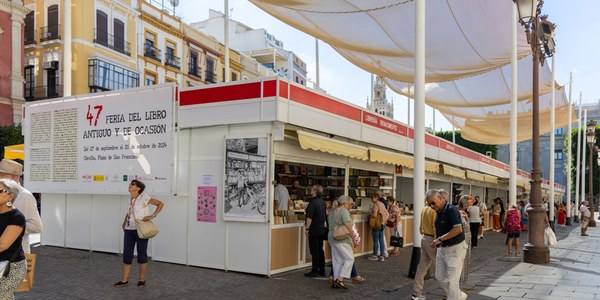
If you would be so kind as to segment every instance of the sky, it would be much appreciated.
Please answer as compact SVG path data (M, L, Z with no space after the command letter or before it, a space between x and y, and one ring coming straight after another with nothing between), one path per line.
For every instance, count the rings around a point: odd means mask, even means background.
M567 86L567 98L569 94L569 77L571 72L573 77L572 92L572 100L578 101L581 93L583 103L598 103L600 99L600 58L594 54L600 52L600 19L597 15L600 11L600 0L545 0L542 13L548 15L548 19L557 25L555 38L556 46L555 60L556 70L556 80L558 84ZM319 45L320 73L320 87L332 96L364 107L370 95L371 85L371 74L355 66L343 58L328 45L320 40ZM284 43L284 48L294 52L307 63L308 76L309 80L316 80L316 62L315 39L295 29L264 12L246 0L229 0L230 18L243 23L255 29L264 28ZM175 13L186 23L198 22L207 19L209 9L224 12L224 0L180 0ZM394 100L394 119L406 124L414 125L414 103L405 96L401 96L388 89L388 100ZM439 113L427 106L425 113L425 127L433 127L434 121L436 130L452 130L451 124ZM512 1L510 0L493 0L497 1ZM524 30L519 25L518 30Z

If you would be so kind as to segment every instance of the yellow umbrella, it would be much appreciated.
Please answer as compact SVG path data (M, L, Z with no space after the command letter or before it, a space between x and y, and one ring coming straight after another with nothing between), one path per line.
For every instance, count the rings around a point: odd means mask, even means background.
M4 146L4 158L13 160L15 159L19 159L24 160L24 144L20 144L16 145Z

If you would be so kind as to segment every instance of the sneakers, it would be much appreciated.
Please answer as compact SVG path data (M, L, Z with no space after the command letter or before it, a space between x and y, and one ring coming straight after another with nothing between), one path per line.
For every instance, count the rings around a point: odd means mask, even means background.
M384 256L380 256L379 259L379 261L384 262L385 260Z
M411 296L411 300L426 300L426 297L422 295L416 296L418 295L412 294Z
M384 252L384 257L386 257L386 259L389 255L387 251Z
M376 261L380 259L379 258L378 256L370 256L369 255L368 260L372 261Z

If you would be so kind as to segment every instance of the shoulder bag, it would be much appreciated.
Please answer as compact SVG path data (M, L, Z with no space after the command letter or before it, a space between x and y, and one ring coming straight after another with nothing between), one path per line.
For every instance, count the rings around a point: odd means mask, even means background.
M336 240L343 240L347 239L350 235L349 231L345 225L344 224L340 225L336 225L339 223L340 215L338 211L338 216L337 216L333 232L333 239Z
M19 252L19 249L17 249L13 254L9 260L6 260L0 261L0 278L2 278L8 276L10 271L10 262L12 262L15 258Z
M155 237L159 232L159 230L152 220L146 221L136 219L135 214L135 210L134 205L137 200L137 197L130 209L130 212L133 213L134 220L137 228L137 232L138 236L142 239L147 239Z

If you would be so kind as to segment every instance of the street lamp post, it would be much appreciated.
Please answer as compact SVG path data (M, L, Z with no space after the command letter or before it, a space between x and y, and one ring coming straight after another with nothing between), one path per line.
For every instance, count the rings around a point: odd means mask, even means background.
M533 58L532 67L533 72L532 93L532 173L530 200L531 206L527 211L529 218L528 242L524 245L524 262L539 264L545 264L549 263L550 257L549 248L544 244L545 214L545 210L542 206L539 135L539 65L543 64L545 57L542 53L539 33L540 27L540 14L543 1L539 0L513 0L517 6L520 23L525 27L528 41L532 48L532 54ZM553 41L549 44L546 39L544 43L544 49L551 55L554 49ZM551 31L555 25L547 22L544 17L544 21L551 25ZM552 46L549 52L549 46ZM545 38L543 33L540 34Z
M590 213L591 215L588 226L591 227L596 227L596 223L593 217L594 215L594 204L593 181L593 162L592 158L595 151L596 134L595 133L596 121L590 120L586 125L588 130L586 136L587 142L590 148L589 155L589 195L588 200Z

